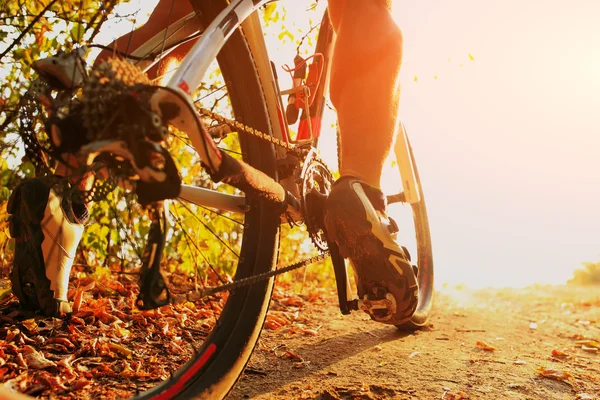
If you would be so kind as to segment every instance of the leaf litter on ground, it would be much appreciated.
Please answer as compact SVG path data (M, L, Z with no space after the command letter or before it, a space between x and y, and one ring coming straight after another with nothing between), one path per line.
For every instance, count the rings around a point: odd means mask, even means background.
M36 396L65 396L71 392L80 392L76 397L87 398L130 398L139 390L145 390L169 376L169 372L177 369L194 354L194 346L201 344L222 308L227 295L215 296L211 304L200 301L166 306L157 310L141 311L134 306L139 290L136 283L126 276L109 275L96 279L88 277L73 277L70 282L69 299L74 302L74 312L69 318L61 319L34 316L29 312L19 309L17 299L11 294L0 306L1 318L0 337L0 382L21 392ZM110 378L111 385L99 383Z

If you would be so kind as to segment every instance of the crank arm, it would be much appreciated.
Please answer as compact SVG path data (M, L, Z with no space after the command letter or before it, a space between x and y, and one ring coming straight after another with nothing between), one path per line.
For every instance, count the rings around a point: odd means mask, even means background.
M266 201L270 206L279 211L284 222L291 218L291 220L301 220L301 208L300 201L290 193L279 183L274 179L263 172L251 166L243 161L232 157L225 152L221 152L222 157L218 172L210 175L213 181L226 183L239 189L247 196L254 197ZM290 218L285 217L286 213Z

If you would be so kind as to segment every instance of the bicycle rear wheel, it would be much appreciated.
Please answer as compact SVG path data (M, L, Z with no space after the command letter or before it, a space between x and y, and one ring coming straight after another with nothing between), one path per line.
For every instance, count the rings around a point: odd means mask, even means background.
M272 279L267 282L257 284L231 294L228 302L220 317L220 325L203 344L204 354L214 348L216 353L199 371L195 372L187 389L180 393L184 397L203 395L212 398L224 397L235 383L245 367L259 337L269 304L273 283ZM218 62L227 84L235 116L248 125L265 132L269 132L269 118L262 87L255 70L253 57L246 43L241 31L237 31L228 41L218 58ZM242 260L238 266L237 279L268 271L275 267L280 216L261 203L260 207L251 207L251 213L246 214L244 241L242 245ZM276 176L276 164L274 151L271 144L256 139L239 135L241 148L247 162L274 177ZM201 11L200 17L208 23L216 14L228 4L225 0L197 2L196 8ZM203 362L203 354L201 350L190 363L178 373L178 378L172 378L173 384L180 385L186 375L190 377L190 371ZM157 388L156 393L163 389Z
M191 359L167 380L155 388L143 394L138 398L205 398L218 399L226 396L243 371L259 337L269 304L273 284L271 280L236 290L228 295L227 301L212 331ZM264 94L254 66L254 60L242 32L238 29L228 41L217 58L218 64L226 83L229 100L236 119L264 132L271 131ZM280 216L255 199L247 199L248 210L244 218L240 255L234 280L269 271L275 267ZM271 144L240 134L237 139L245 162L276 178L276 164L274 151ZM226 0L198 1L194 6L202 23L205 27L227 4Z
M267 311L273 286L273 278L226 293L202 299L193 307L206 310L206 321L181 321L173 334L181 351L175 363L167 360L165 370L177 366L177 370L165 371L170 375L161 381L150 373L138 378L136 373L129 372L128 379L119 381L114 389L105 389L102 374L98 375L100 393L95 392L90 397L128 397L168 399L177 398L204 398L217 399L225 397L242 373L257 342ZM241 214L221 211L174 200L170 206L170 216L176 227L168 237L169 244L163 264L170 276L166 283L176 290L178 281L183 287L199 281L205 289L273 270L276 264L280 215L257 198L246 196L245 212ZM201 106L213 108L262 132L271 132L265 95L256 71L254 60L242 31L238 29L229 39L218 56L212 72L213 83L204 85L196 93ZM102 226L111 229L108 234L102 230L85 234L80 251L87 254L100 243L108 248L106 259L117 254L123 263L136 264L147 235L149 222L138 205L133 204L133 196L122 191L108 196L113 202L105 212L92 213L96 220L105 220ZM231 131L220 143L223 150L275 178L278 174L274 148L269 142ZM186 183L204 186L230 194L242 194L232 187L212 183L208 175L191 176L200 168L197 153L185 150L193 147L184 136L171 136L168 140L170 148L182 152L174 156ZM224 0L196 1L195 7L202 26L207 26L228 3ZM133 341L126 342L126 347L143 349L129 353L130 362L142 367L150 355L155 361L165 350L160 344L152 351L146 349L146 343ZM139 328L134 310L131 316L123 317L131 330ZM96 319L76 310L74 316L94 325ZM97 267L101 260L88 258L86 264ZM178 263L188 264L192 271L181 272ZM32 115L43 121L43 113L35 111ZM98 242L101 235L108 237L108 242ZM115 295L117 303L127 302ZM181 340L185 332L189 341ZM100 360L109 364L109 358Z

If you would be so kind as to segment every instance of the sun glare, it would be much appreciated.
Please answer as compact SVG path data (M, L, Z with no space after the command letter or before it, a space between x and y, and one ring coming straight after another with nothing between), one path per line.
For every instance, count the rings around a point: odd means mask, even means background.
M159 86L166 86L169 81L174 74L181 61L174 58L170 58L166 64L162 69L160 75L158 83Z

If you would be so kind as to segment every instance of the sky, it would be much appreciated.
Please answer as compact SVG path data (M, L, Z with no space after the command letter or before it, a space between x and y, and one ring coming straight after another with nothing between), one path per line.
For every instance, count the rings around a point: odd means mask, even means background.
M402 76L403 84L401 112L413 143L425 190L431 223L438 282L467 283L476 286L520 286L536 282L560 283L572 276L572 271L584 261L600 261L600 48L600 2L589 0L567 2L552 0L505 1L499 2L468 0L400 1L394 12L404 34L405 48Z
M404 32L404 61L401 74L402 86L401 114L412 142L425 191L432 232L437 282L474 286L523 286L537 282L563 284L584 261L600 262L600 51L600 3L596 0L574 0L570 2L555 0L505 0L501 2L474 0L436 0L416 1L399 0L393 14ZM270 39L269 46L276 64L292 63L295 47ZM295 22L302 17L308 0L287 0L292 9L285 22L292 33ZM150 9L157 1L128 2L126 12L139 8ZM113 35L119 30L105 29L106 35Z

